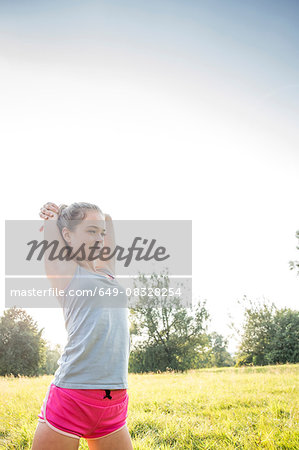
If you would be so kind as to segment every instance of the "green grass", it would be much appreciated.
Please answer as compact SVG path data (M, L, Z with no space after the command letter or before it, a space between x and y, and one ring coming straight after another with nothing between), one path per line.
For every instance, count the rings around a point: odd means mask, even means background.
M299 449L298 404L298 374L299 364L293 365L286 365L249 368L222 368L191 370L184 374L167 373L163 374L129 374L129 410L127 422L135 450L170 449ZM45 376L37 378L21 378L0 377L0 449L30 449L37 422L37 417L48 386L54 376ZM79 449L88 449L87 442L81 438Z

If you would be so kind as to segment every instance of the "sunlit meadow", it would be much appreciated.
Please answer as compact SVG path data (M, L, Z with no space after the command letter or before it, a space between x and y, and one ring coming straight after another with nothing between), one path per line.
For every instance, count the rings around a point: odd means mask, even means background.
M235 368L219 368L191 370L183 374L170 373L152 374L129 374L129 409L127 423L132 438L134 449L142 450L159 449L248 449L262 448L269 449L299 449L298 404L298 374L299 364L261 367ZM0 377L0 410L1 414L0 437L0 449L30 449L37 424L37 417L52 376L44 376L37 378L18 377ZM79 449L88 449L86 440L81 439Z

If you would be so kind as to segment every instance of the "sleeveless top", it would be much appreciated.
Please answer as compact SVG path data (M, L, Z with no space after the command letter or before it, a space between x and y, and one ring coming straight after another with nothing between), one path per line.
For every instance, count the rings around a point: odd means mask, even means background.
M78 264L74 275L64 292L64 297L59 297L59 302L62 307L68 338L63 352L58 361L59 366L54 375L53 384L59 387L74 389L128 389L128 363L130 351L130 340L127 298L124 288L114 279L109 279L102 275L88 271ZM104 295L90 295L95 292L104 292ZM107 292L117 293L117 295L108 295ZM88 289L89 295L83 293Z

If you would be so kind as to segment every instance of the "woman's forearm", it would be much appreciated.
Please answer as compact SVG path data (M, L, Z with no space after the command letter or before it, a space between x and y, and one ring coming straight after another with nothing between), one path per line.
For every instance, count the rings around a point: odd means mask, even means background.
M105 218L106 230L106 235L104 241L104 247L108 247L110 250L109 254L113 253L115 249L115 235L113 223L111 216L108 214L104 214ZM103 261L99 259L97 262L97 267L98 269L107 267L112 271L110 272L115 273L115 256L113 256L113 258L106 260L108 261ZM106 252L105 255L106 257Z
M67 245L62 237L57 224L57 217L52 219L48 219L44 221L44 239L46 242L46 250L44 254L44 259L45 267L47 272L51 272L55 269L57 265L58 259L50 260L54 257L57 257L60 251Z

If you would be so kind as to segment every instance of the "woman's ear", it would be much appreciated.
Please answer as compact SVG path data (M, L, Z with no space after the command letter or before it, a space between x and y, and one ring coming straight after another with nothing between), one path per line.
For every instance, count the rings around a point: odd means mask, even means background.
M64 239L67 243L69 245L71 244L71 240L70 231L68 228L64 227L62 230L62 234Z

